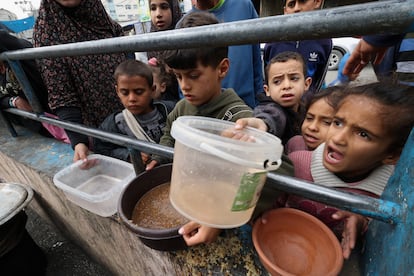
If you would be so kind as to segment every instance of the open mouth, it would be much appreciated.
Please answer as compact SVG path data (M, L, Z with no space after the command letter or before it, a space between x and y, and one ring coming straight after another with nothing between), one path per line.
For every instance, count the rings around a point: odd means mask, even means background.
M325 159L328 163L335 164L341 162L344 157L344 155L340 152L339 151L334 149L333 147L327 146L327 149Z

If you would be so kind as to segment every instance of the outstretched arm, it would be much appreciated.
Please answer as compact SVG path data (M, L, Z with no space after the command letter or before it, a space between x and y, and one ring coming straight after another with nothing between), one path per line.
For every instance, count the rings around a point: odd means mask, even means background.
M335 219L340 220L344 219L344 229L342 235L342 239L341 243L344 259L348 259L352 251L355 247L358 238L362 236L366 231L368 227L368 218L364 217L364 216L344 211L338 211L331 216Z

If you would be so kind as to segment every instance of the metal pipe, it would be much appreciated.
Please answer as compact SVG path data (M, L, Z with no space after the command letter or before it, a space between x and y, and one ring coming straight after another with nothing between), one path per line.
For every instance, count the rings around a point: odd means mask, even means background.
M321 186L315 184L310 182L300 180L296 178L282 175L275 173L268 173L268 181L271 185L275 185L280 189L286 192L299 195L308 198L347 210L390 223L396 223L401 222L405 211L399 204L366 196L358 195ZM28 112L16 109L8 109L5 111L34 120L53 124L69 130L82 132L87 135L101 139L136 150L164 156L173 159L174 149L156 144L131 138L121 135L102 131L97 129L55 119L49 117ZM138 171L142 171L142 164L138 167Z
M292 177L270 172L267 176L267 182L275 186L279 189L288 193L294 194L340 208L341 209L346 210L383 221L389 223L398 223L402 221L405 215L406 209L401 205L396 203L362 195L358 195L336 189L326 187Z
M158 50L207 46L230 45L238 45L263 42L312 39L362 35L378 33L401 33L413 28L414 14L414 0L393 0L360 4L287 15L274 16L219 24L159 32L84 42L18 50L5 52L0 55L0 59L29 59L106 53L125 52L129 51L140 52L151 50Z
M131 138L126 136L107 132L91 127L87 127L83 125L65 121L59 120L42 115L38 115L33 113L13 108L4 110L7 112L31 119L37 121L50 123L50 124L62 127L62 128L85 134L85 135L98 138L107 141L120 145L131 148L137 149L146 152L154 154L161 155L168 158L173 158L174 149L172 148L149 142Z

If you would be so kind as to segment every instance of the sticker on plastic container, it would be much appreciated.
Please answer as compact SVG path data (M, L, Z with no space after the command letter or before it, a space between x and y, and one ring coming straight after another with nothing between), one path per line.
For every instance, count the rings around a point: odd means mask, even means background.
M266 178L267 172L251 173L247 173L243 174L240 182L240 186L237 192L232 206L231 211L243 211L255 206L258 200Z

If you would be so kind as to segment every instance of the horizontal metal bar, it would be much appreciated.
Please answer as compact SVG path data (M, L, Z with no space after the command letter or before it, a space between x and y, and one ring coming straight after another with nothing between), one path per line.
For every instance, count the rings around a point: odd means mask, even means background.
M4 110L7 112L31 119L37 121L49 123L63 128L101 139L107 141L126 147L137 149L141 151L159 155L169 158L173 158L174 149L172 148L149 142L136 139L130 138L126 136L107 132L94 128L84 126L84 125L73 123L51 118L43 115L39 115L34 113L28 112L14 108Z
M268 181L275 185L280 189L286 192L295 194L334 206L380 220L390 223L396 223L401 222L405 211L399 204L366 196L358 195L321 186L292 177L281 175L274 173L268 173ZM67 129L105 140L120 145L134 149L154 154L158 154L173 159L174 149L160 145L127 137L122 135L105 132L97 129L55 119L49 117L28 112L17 109L7 109L4 111L25 117L36 121L45 122Z
M298 40L324 38L351 36L380 33L400 33L408 30L414 20L414 0L393 0L391 1L380 1L355 5L351 5L302 13L266 17L262 18L204 26L129 36L91 41L5 52L0 55L0 59L29 59L107 53L130 51L135 52L153 51L166 49L187 48L204 46L235 45L275 41Z
M288 193L296 194L301 196L346 210L383 221L390 223L398 223L402 221L405 215L406 209L402 206L396 203L373 198L368 196L359 195L326 187L309 182L300 180L296 178L269 172L267 178L270 183L279 189Z

